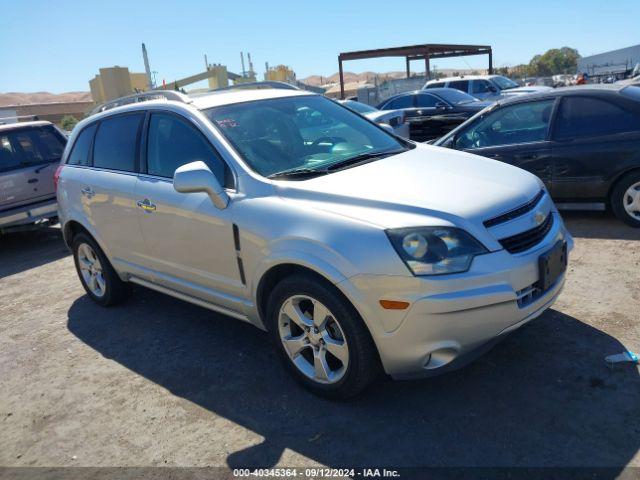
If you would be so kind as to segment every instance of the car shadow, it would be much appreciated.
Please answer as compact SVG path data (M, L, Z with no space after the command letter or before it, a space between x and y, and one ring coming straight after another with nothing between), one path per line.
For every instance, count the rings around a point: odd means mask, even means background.
M228 467L274 466L287 448L322 464L335 467L380 465L393 466L482 466L486 467L597 466L617 467L597 478L614 478L640 448L640 378L636 366L628 364L609 369L603 360L606 355L622 352L625 347L614 338L570 316L553 310L516 332L470 366L449 374L421 381L395 382L382 378L355 400L340 403L319 399L298 387L279 363L266 334L252 326L148 290L137 287L135 296L125 305L106 310L95 305L85 295L75 301L68 312L68 328L77 338L107 357L173 393L263 436L263 443L230 454L227 458Z
M54 226L47 226L30 231L0 235L0 278L2 278L52 262L71 254L62 240L61 228Z
M575 237L601 239L636 240L640 240L640 229L632 227L617 219L611 212L601 211L561 211L562 218L571 234Z

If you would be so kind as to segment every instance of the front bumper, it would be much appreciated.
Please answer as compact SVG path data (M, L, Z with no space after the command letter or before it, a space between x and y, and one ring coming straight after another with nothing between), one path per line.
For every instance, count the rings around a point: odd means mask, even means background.
M370 275L359 275L344 281L342 285L361 312L377 346L385 371L394 378L411 378L435 375L461 366L474 358L507 334L539 316L555 302L564 284L566 272L546 291L530 297L525 295L538 280L538 258L559 240L566 240L568 252L573 248L573 240L565 228L558 214L553 214L558 216L553 228L541 243L523 253L511 254L503 250L476 257L469 271L465 273L435 277L397 277ZM411 304L408 310L383 310L379 303L380 299L406 300Z

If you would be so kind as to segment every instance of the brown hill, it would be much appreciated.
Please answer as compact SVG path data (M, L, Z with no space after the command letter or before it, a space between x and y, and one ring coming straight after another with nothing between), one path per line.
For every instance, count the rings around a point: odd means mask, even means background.
M68 92L59 94L55 94L47 92L24 93L20 92L10 92L6 93L0 93L0 106L34 104L68 102L91 102L92 98L90 92Z

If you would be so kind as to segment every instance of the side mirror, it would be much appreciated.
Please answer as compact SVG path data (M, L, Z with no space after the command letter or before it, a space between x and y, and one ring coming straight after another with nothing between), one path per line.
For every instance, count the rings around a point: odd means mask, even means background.
M393 127L390 125L386 123L379 123L378 125L388 132L389 133L393 135L395 135L395 131Z
M435 104L435 108L438 110L446 110L449 108L448 104L447 104L443 102L438 102Z
M488 90L492 92L493 93L497 93L497 91L498 91L496 87L492 85L490 85L489 87L488 85Z
M204 192L208 194L217 209L225 209L229 202L229 197L220 184L218 180L205 163L200 160L180 166L174 173L173 182L174 189L178 192L185 193Z

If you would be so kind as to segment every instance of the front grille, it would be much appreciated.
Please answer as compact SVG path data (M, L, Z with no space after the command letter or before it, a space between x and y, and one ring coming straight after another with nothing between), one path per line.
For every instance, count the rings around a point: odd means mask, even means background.
M500 244L510 253L519 253L529 249L541 242L551 229L553 224L553 213L549 213L546 220L541 224L534 228L518 234L505 238L499 240Z
M544 190L540 190L540 192L531 200L525 204L518 207L510 211L493 218L487 220L483 222L484 226L487 228L506 222L524 214L534 209L537 204L542 198L545 192Z

